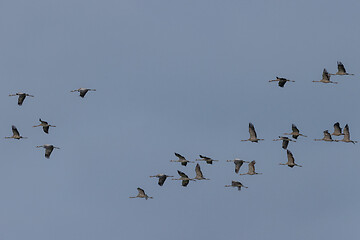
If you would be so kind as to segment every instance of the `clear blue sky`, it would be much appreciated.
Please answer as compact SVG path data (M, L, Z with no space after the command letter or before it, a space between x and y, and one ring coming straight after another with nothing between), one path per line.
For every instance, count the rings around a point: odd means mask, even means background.
M0 78L1 136L11 136L11 125L16 125L22 135L30 138L22 140L1 140L0 196L0 239L9 240L30 239L39 240L156 239L270 239L285 240L359 238L360 180L359 144L313 142L313 138L322 138L322 132L338 121L343 126L348 123L353 140L360 140L360 115L357 107L360 85L358 67L360 63L359 1L239 1L185 0L179 1L55 0L5 0L0 2ZM182 166L168 161L174 158L175 151L192 160L202 154L221 160L212 166L201 164L204 175L212 181L191 182L186 189L177 181L167 181L162 188L150 176L161 172L176 176L179 169L193 178L195 165ZM307 137L288 145L301 169L277 165L286 161L286 153L279 142L270 141L290 129L293 122ZM234 165L224 161L236 157L257 162L258 176L239 176L234 173ZM334 74L337 61L342 61L353 76L331 78L341 83L333 85L310 82L321 79L323 68ZM254 123L259 138L266 139L259 144L239 141L248 137L248 122ZM47 136L38 128L33 128L39 117L57 126ZM36 95L19 107L16 98L7 95L21 91ZM44 150L34 146L52 143L62 149L54 151L50 159L44 159ZM278 76L296 80L282 88L267 81ZM80 87L97 88L83 99L69 91ZM127 198L137 194L136 187L142 187L154 200ZM248 188L240 191L223 187L238 179Z

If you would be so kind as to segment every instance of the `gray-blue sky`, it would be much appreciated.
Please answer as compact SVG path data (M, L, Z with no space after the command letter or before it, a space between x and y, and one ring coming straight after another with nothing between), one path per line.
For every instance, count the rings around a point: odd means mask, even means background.
M336 239L347 237L353 239L360 235L357 226L359 219L358 162L359 147L353 144L312 142L312 138L321 138L323 130L330 129L337 120L343 126L348 122L353 139L360 140L359 113L355 111L359 93L359 50L360 34L355 25L359 20L359 1L241 1L50 1L46 0L24 1L13 0L0 2L0 74L2 85L0 92L1 121L0 132L3 136L11 135L11 125L15 124L27 140L2 140L2 162L0 170L0 238L10 240L25 239L140 239L145 237L163 239L240 239ZM203 173L212 181L191 183L185 189L176 181L167 181L161 188L148 176L162 172L175 175L178 168L193 177L194 163L184 167L169 162L176 151L193 160L201 153L223 161L210 166L202 164ZM286 153L273 138L289 130L293 122L309 137L289 146L301 168L291 169L277 164L286 161ZM263 176L235 176L233 165L224 161L235 157L257 161L257 169ZM316 84L310 81L320 79L324 67L335 73L338 60L343 62L348 71L357 74L353 77L332 77L340 82L336 85ZM248 122L253 122L260 138L267 139L259 144L239 142L248 137ZM57 126L46 136L39 128L32 128L40 117ZM24 91L36 96L25 100L22 107L16 106L16 99L7 94ZM44 150L34 146L50 143L60 147L48 160L44 158ZM277 76L286 77L297 81L282 88L267 82ZM97 88L83 99L68 91L80 87ZM127 198L137 194L136 187L143 187L154 200L132 199ZM232 180L239 180L250 188L240 191L224 188Z

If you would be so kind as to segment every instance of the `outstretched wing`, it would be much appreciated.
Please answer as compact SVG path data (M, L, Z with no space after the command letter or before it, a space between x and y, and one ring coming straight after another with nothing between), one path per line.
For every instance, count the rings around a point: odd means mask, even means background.
M143 189L142 189L138 187L137 189L139 194L140 195L145 196L146 195Z
M323 81L324 80L330 80L330 76L327 70L324 68L322 76Z
M334 134L339 134L340 135L342 131L341 127L340 126L339 122L336 122L334 125Z
M84 98L83 97L85 96L88 91L88 89L83 89L79 91L80 93L80 97Z
M344 65L343 66L342 62L338 61L337 63L338 67L338 71L341 72L347 73L346 72Z
M45 156L46 158L50 158L50 156L53 150L53 147L49 147L45 148Z
M299 131L295 124L292 124L292 131L296 133L299 133Z
M48 134L49 132L49 126L43 126L43 131Z
M253 124L251 123L249 123L249 130L250 138L253 139L257 139L257 135Z
M177 171L180 176L186 178L188 178L188 176L184 173L178 170L179 171Z
M159 177L158 185L163 186L164 183L167 177L168 176L164 175Z
M287 149L289 142L289 140L283 139L282 143L282 147L283 149Z
M328 140L331 141L332 139L331 134L327 131L329 130L326 130L322 133L324 133L324 140Z
M350 134L348 124L346 124L343 131L344 135L344 140L350 140Z
M202 172L200 168L200 166L198 163L195 168L196 176L196 178L203 178L203 176Z
M20 136L20 135L17 129L13 124L12 127L13 136Z
M283 78L280 78L279 82L278 83L278 84L280 87L284 87L285 83L286 85L287 80Z
M254 160L252 161L248 164L249 169L249 173L255 173L255 165L256 161Z
M211 159L208 157L203 155L199 155L200 157L201 158L206 160L207 159Z
M295 161L292 153L290 150L287 150L287 152L288 164L289 164L293 165Z
M175 152L175 154L174 152L175 156L176 156L180 159L178 160L186 160L185 157Z
M235 168L235 173L239 173L239 171L242 165L243 165L243 161L239 160L234 160Z
M185 187L189 184L189 180L183 180L182 182L182 186Z
M18 105L21 106L22 105L24 100L26 97L26 95L24 94L20 94L18 98Z

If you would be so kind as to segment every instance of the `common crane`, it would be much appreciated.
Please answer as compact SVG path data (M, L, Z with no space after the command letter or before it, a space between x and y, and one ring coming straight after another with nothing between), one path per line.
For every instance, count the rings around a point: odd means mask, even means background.
M194 162L186 160L187 159L183 156L175 152L174 155L178 157L178 160L170 160L170 162L179 162L182 164L180 165L186 166L187 164L187 163L191 162L189 163L194 163Z
M322 79L319 81L311 81L313 82L317 82L328 83L332 83L336 84L339 82L336 82L330 81L330 77L331 75L327 72L328 71L324 68L322 76Z
M80 96L80 97L84 98L87 92L90 91L96 91L96 89L81 88L78 89L70 91L73 92L79 92Z
M296 139L298 138L298 136L308 137L302 134L300 134L299 130L294 123L293 125L292 123L292 132L290 133L284 133L284 135L292 135L293 138Z
M150 176L151 178L155 177L159 178L158 183L159 186L163 186L164 183L168 176L169 177L173 177L175 176L171 176L164 174L156 174L158 175Z
M325 130L324 132L323 130L324 137L321 139L314 139L314 141L325 141L330 142L334 141L331 136L331 134L327 131L329 130Z
M49 127L56 127L56 126L48 124L49 123L40 119L42 118L39 118L39 121L42 122L38 125L33 126L33 127L37 127L42 126L44 132L48 134L49 132Z
M185 187L189 184L189 181L195 181L195 180L190 178L184 173L178 170L179 171L177 171L180 176L180 178L176 179L173 178L172 180L181 180L182 182L182 186Z
M282 147L283 149L287 149L288 145L290 141L296 142L297 141L288 138L288 137L281 136L280 135L278 139L274 139L273 141L282 141Z
M343 66L342 62L338 61L337 64L338 69L337 73L333 74L330 75L353 75L355 74L350 74L346 72L344 65Z
M34 96L26 93L22 93L21 92L17 93L8 95L11 96L18 96L18 105L20 106L22 105L24 101L27 96L31 97L35 97Z
M252 123L249 123L249 130L250 138L246 140L240 140L243 141L249 141L259 143L257 142L265 139L258 139L257 136L254 126Z
M283 88L287 81L288 82L294 82L296 81L285 79L287 78L276 77L276 79L274 80L269 80L269 82L279 81L278 82L278 86Z
M286 165L291 168L293 168L295 166L302 167L302 166L295 163L295 160L291 151L287 150L287 159L288 159L287 163L281 163L278 165Z
M244 186L241 182L237 181L232 181L231 185L225 185L225 187L237 187L238 189L239 192L241 189L241 187L247 188L249 187Z
M348 124L346 124L343 130L344 136L345 137L341 140L334 140L337 142L341 142L339 141L348 143L350 142L354 144L358 142L356 141L350 140L350 135L349 128Z
M259 173L255 172L255 165L256 161L255 160L251 161L248 165L248 167L249 169L247 173L241 174L239 175L252 175L261 174L263 173Z
M218 161L220 160L215 160L209 157L203 155L199 155L201 159L197 159L194 161L204 161L208 164L213 164L214 161Z
M10 137L4 137L7 139L13 138L14 139L18 139L18 140L22 138L26 139L28 137L25 137L21 136L19 132L15 126L13 125L12 124L12 129L13 135Z
M52 154L53 149L61 149L58 147L56 147L50 144L45 144L40 146L35 146L38 148L43 147L41 148L45 148L45 156L46 158L50 158L51 152Z
M130 198L145 198L146 200L151 199L154 197L149 197L145 192L144 190L138 187L137 190L138 190L138 194L137 196L129 197Z
M239 171L241 167L244 163L250 163L247 161L241 160L238 158L233 159L235 160L227 160L227 162L234 162L235 166L235 173L239 173Z

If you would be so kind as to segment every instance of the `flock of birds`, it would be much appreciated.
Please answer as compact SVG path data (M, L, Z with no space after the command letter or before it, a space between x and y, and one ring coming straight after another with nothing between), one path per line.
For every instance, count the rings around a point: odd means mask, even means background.
M346 124L343 130L340 126L340 122L336 122L334 125L334 131L331 135L328 130L323 131L324 137L320 139L313 139L317 141L335 142L358 143L350 139L349 126ZM280 163L280 165L285 165L291 168L295 166L302 167L302 166L295 163L295 159L291 151L287 149L289 142L296 142L296 139L300 136L305 137L293 123L292 126L292 133L285 133L282 135L291 135L292 139L285 136L280 136L272 141L282 141L282 148L287 151L287 163ZM204 177L199 163L197 163L195 169L196 174L194 178L190 178L188 175L181 171L177 171L179 178L172 178L172 180L178 180L182 181L182 186L186 187L190 181L203 180L210 180ZM244 162L248 164L248 172L239 174L242 175L255 175L262 174L255 171L255 167L256 161L249 162L236 158L233 160L227 160L227 162L233 162L235 166L235 173L238 174ZM347 73L344 66L341 62L337 62L338 70L336 74L329 74L325 68L323 71L323 78L319 81L314 81L312 82L333 83L338 83L330 81L330 75L355 75ZM257 143L264 140L257 137L254 125L249 122L249 131L250 137L240 141L248 141ZM61 149L51 144L44 144L36 148L45 148L45 158L49 158L54 149ZM57 127L39 118L40 124L33 126L34 127L42 127L44 133L49 134L50 127ZM194 161L190 161L186 159L182 154L174 153L178 160L170 160L170 162L178 162L183 166L187 166L188 163L194 163ZM168 177L175 177L167 174L159 174L149 177L154 178L158 178L158 185L162 187ZM18 96L18 105L21 106L26 98L27 97L35 97L32 95L19 92L8 96ZM5 137L7 139L25 139L28 137L21 136L17 128L13 124L12 129L13 136ZM149 197L142 188L137 187L138 195L129 198L140 198L151 199L154 197ZM195 161L202 161L211 165L215 162L219 161L203 155L199 155L201 159L196 159ZM70 92L79 92L80 97L84 98L88 91L95 91L97 89L79 88ZM234 187L240 190L247 187L238 181L232 181L230 185L225 185L225 187ZM278 85L283 88L286 82L293 82L295 81L277 77L276 80L270 80L269 82L278 81ZM343 136L343 139L334 140L332 136Z
M292 138L284 136L280 136L272 141L282 141L282 148L286 150L287 154L287 163L279 163L279 165L285 165L291 168L296 167L303 167L295 163L295 159L291 151L287 149L290 142L296 142L299 136L306 137L308 136L301 134L295 124L292 124L292 133L285 133L282 135L290 135ZM342 129L339 122L337 122L333 125L334 129L334 132L330 134L328 130L323 131L324 137L320 139L314 139L314 141L339 142L353 143L354 144L358 142L350 139L350 133L348 124ZM186 187L190 181L203 180L210 180L203 176L199 163L197 163L195 169L196 177L191 178L182 171L176 170L180 178L174 178L171 180L182 180L182 187ZM239 174L242 175L253 175L262 174L255 171L255 167L256 161L254 160L250 162L236 158L233 160L225 160L228 162L233 162L235 165L235 173L238 174L243 164L248 162L248 172ZM329 74L324 67L322 78L320 81L314 81L312 82L332 83L337 84L337 82L330 81L330 75L338 75L342 76L347 75L355 75L346 72L344 65L339 60L337 63L338 71L334 74ZM248 141L257 143L264 140L257 137L254 125L249 122L249 131L250 137L240 141ZM174 153L178 160L170 160L170 162L178 162L183 166L187 166L188 163L194 163L194 161L188 161L185 157L178 153ZM149 177L154 178L158 178L158 185L162 187L168 177L175 177L165 174L159 174ZM279 87L284 87L287 82L296 82L285 78L276 77L276 80L271 80L268 82L278 82ZM149 197L142 188L137 187L138 195L129 198L140 198L151 199L154 197ZM225 187L236 187L239 191L243 188L248 188L238 181L232 181L230 185L225 185ZM208 164L213 164L213 162L218 161L206 156L200 155L200 159L196 159L195 161L204 161ZM334 140L332 136L343 136L343 139Z
M45 144L40 146L35 146L38 148L44 148L45 150L45 156L46 158L50 158L50 156L54 149L61 149L51 144ZM15 139L19 140L21 139L25 139L28 137L21 136L16 126L12 125L12 131L13 135L11 136L5 137L5 139ZM18 93L8 95L11 96L18 96L18 105L21 107L26 97L33 97L35 96L25 93L20 92ZM40 118L39 117L40 124L32 127L42 127L44 133L49 134L49 128L52 127L57 127L53 125L51 125L45 121ZM95 89L81 88L77 89L70 92L78 92L80 93L80 97L84 98L84 97L88 91L96 91Z

